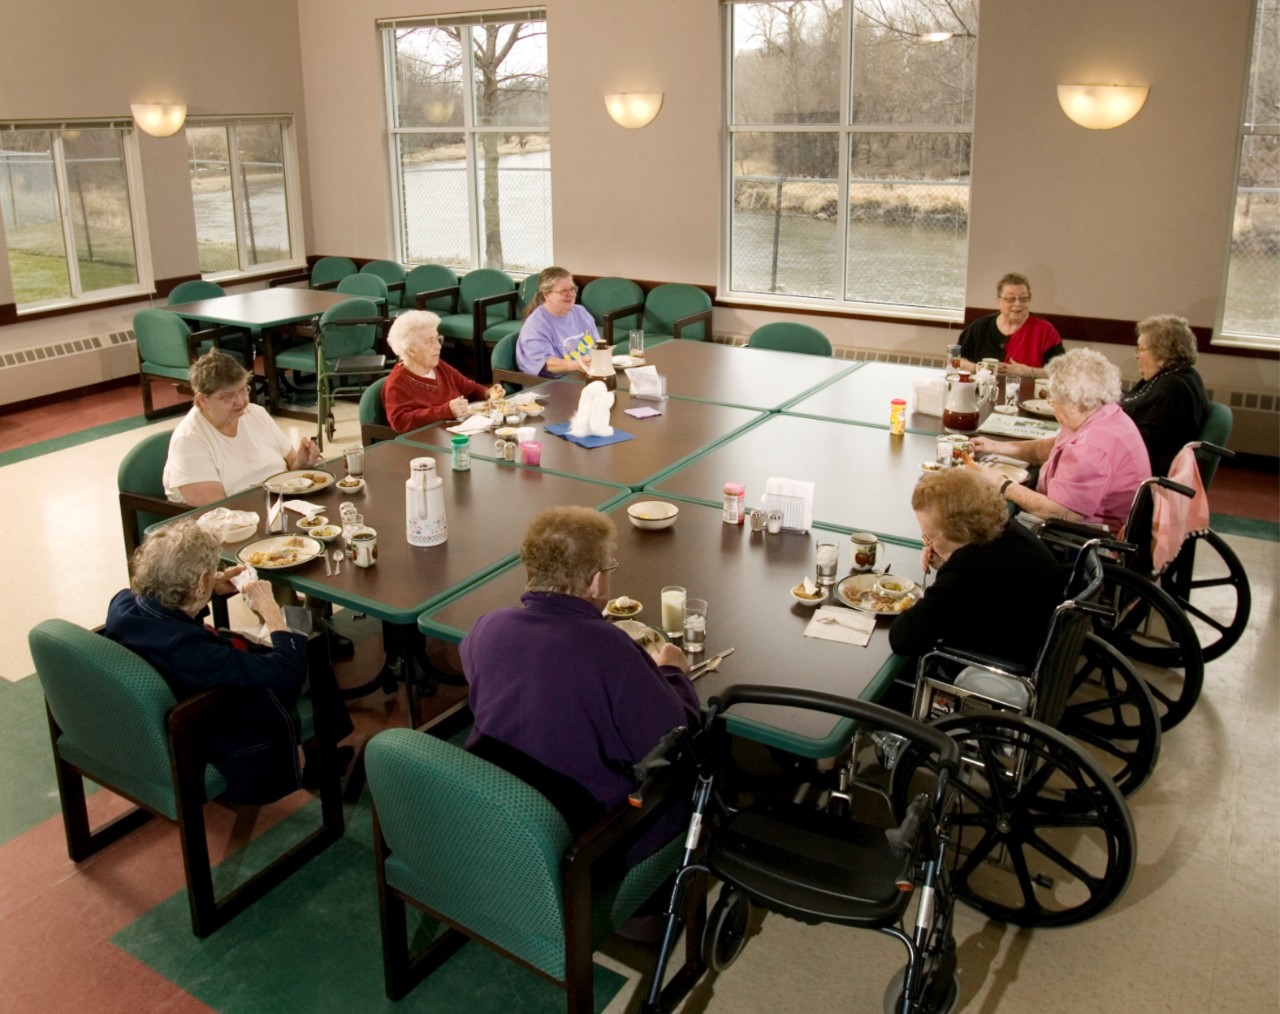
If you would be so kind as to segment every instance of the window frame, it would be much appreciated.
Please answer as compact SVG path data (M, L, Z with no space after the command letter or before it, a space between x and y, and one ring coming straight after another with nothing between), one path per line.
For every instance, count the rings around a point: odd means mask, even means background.
M852 138L863 134L968 134L970 146L970 169L963 186L972 195L973 102L970 106L970 116L964 124L923 124L912 122L853 122L851 112L854 95L853 68L855 21L852 8L856 0L842 0L839 96L840 110L835 123L734 123L734 12L734 7L765 0L722 0L722 122L725 132L722 150L722 205L721 253L718 270L720 298L737 306L805 310L878 319L950 324L963 322L965 297L957 308L930 307L903 303L887 303L847 298L849 267L849 202ZM732 288L733 269L734 157L734 134L749 133L825 133L837 135L838 156L836 183L838 199L835 220L839 265L839 273L832 279L836 293L832 298L785 293L767 293ZM969 231L966 227L965 261L961 275L967 277ZM977 60L974 56L974 85L975 93Z
M406 246L407 232L405 191L400 156L400 137L439 134L462 134L466 161L467 225L468 263L450 266L461 272L485 268L482 195L478 178L482 170L478 148L480 135L532 133L550 135L549 114L546 123L484 126L476 124L474 47L471 42L471 30L486 25L530 21L548 23L545 8L534 8L432 17L416 17L379 20L377 24L381 37L384 83L384 115L387 128L388 167L391 195L391 212L396 257L403 264L424 263L412 258ZM398 125L397 63L396 32L403 29L456 27L467 29L462 47L462 124L403 127ZM554 249L554 236L550 233L546 238L547 249ZM504 267L509 273L518 276L524 273L520 268ZM550 71L548 58L548 89Z
M14 309L17 318L36 317L50 313L115 302L152 294L155 288L138 135L132 119L78 119L28 121L18 120L0 121L0 132L26 130L47 132L52 135L52 159L55 188L59 205L59 221L72 295L28 303L19 303L13 287L12 265L9 261L8 236L0 218L0 249L8 266ZM137 281L133 284L76 293L79 283L79 265L69 251L75 250L74 230L66 211L70 205L63 136L64 131L112 129L119 133L128 201Z
M237 268L200 274L203 279L216 282L232 282L306 267L305 242L295 126L291 114L265 114L252 116L209 116L189 117L184 125L184 140L186 129L193 127L209 128L220 127L227 131L228 157L237 252ZM285 189L285 208L288 221L289 256L281 260L248 265L246 207L241 199L239 167L240 155L234 132L241 126L253 126L273 123L281 129L281 160ZM188 189L192 196L194 217L194 193L191 189L190 152L188 147ZM199 237L197 233L196 240L198 252Z

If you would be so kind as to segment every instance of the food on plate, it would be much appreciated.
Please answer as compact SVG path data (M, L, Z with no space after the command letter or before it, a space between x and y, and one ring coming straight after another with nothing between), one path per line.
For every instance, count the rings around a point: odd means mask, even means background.
M269 568L285 566L296 562L299 556L299 550L282 548L274 550L259 551L249 554L245 561L249 565L255 567Z
M633 616L642 609L642 603L625 595L609 600L605 608L611 615L620 616Z
M337 486L344 488L352 488L360 486L362 484L363 480L357 477L349 476L338 481Z
M806 576L802 582L794 586L791 590L793 595L798 598L809 600L817 600L825 597L824 593L812 579Z
M915 597L909 594L894 598L871 591L862 592L857 598L857 601L863 608L880 612L902 612L915 603Z
M335 525L328 524L313 528L310 531L311 536L324 540L331 539L341 533L341 529Z

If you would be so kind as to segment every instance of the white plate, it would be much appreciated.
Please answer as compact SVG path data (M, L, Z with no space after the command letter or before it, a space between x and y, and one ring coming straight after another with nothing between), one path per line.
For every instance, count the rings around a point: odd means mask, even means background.
M611 599L606 605L602 612L606 617L617 619L631 619L639 615L643 610L643 605L637 600L630 600L635 603L635 608L627 611L623 611L615 610L614 605L615 599Z
M1046 418L1054 418L1054 414L1052 405L1047 399L1029 399L1021 402L1020 407L1028 413L1034 416Z
M638 362L632 357L628 355L613 355L612 362L614 367L624 369L630 368L643 364Z
M313 492L324 489L335 483L335 476L329 472L314 468L282 472L269 477L263 481L263 485L273 493L295 494Z
M1014 482L1021 484L1028 478L1029 474L1028 470L1020 466L1005 462L990 461L992 462L984 462L990 467L1001 473Z
M993 410L999 414L1008 415L1014 415L1018 411L1017 406L1010 404L1002 404L993 406Z
M915 592L902 597L909 605L901 609L881 609L863 596L875 596L875 583L881 575L872 573L851 575L843 579L836 585L835 596L840 602L856 610L872 613L878 616L895 617L917 601L918 596Z
M281 536L262 539L241 548L237 553L237 558L243 563L260 570L288 569L306 563L323 553L323 546L318 540L302 535ZM284 554L279 562L262 562L252 561L251 557L257 553L279 553Z
M631 619L618 620L614 625L626 633L647 651L655 650L668 640L666 636L660 631L637 620Z

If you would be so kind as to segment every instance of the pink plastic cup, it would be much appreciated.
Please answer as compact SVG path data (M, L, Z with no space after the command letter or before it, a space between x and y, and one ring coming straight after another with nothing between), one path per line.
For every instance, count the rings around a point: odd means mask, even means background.
M541 441L531 440L520 442L521 460L523 464L531 466L540 466L541 461L542 445Z

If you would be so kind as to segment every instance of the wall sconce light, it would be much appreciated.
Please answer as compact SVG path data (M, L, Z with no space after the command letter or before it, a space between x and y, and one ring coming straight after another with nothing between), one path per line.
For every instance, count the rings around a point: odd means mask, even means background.
M1059 85L1057 89L1059 104L1066 115L1077 124L1088 129L1101 130L1115 128L1131 120L1143 106L1149 93L1149 85Z
M166 137L172 135L182 128L188 107L184 104L131 104L131 110L135 123L144 132L155 137Z
M620 126L630 129L642 128L652 122L662 107L664 93L625 93L605 94L604 99L606 108L611 118Z

